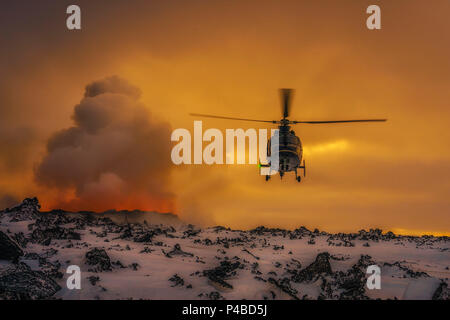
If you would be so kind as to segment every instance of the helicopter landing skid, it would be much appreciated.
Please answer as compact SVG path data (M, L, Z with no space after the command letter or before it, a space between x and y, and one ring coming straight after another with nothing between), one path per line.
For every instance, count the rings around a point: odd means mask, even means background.
M303 165L298 167L298 168L303 169L303 177L306 177L306 171L305 160L303 160Z
M303 169L303 177L307 176L306 175L306 169L305 162L303 159L303 165L298 167L298 168ZM295 170L296 180L299 182L301 182L301 178L297 173L297 169Z
M259 162L258 166L260 167L258 168L265 167L271 167L270 163L268 164L262 164ZM270 175L265 175L265 181L268 181L271 177Z

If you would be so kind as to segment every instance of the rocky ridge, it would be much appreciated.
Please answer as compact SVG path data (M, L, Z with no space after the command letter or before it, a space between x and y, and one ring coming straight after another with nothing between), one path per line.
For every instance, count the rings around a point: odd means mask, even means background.
M378 298L366 288L367 266L375 264L380 266L387 280L402 279L406 287L385 293L387 298L407 298L411 284L428 288L423 298L449 300L448 274L450 238L446 237L396 235L391 232L384 233L378 229L347 234L343 233L333 234L317 230L311 231L304 227L293 230L259 227L248 231L232 230L221 226L204 229L189 225L150 224L146 222L118 223L107 217L90 213L70 213L60 210L41 212L37 198L26 199L17 207L0 211L0 299L46 299L71 297L65 285L65 270L74 260L88 276L83 277L90 291L82 291L84 298L147 298L168 297L208 299L368 299ZM415 257L410 252L423 252L424 259L433 253L433 273L423 269L432 265L417 266L420 261L392 259L399 253L390 254L377 251L377 247L404 252L406 256ZM144 281L153 281L155 289L149 284L147 294L134 296ZM136 278L136 288L121 287L122 291L113 289L116 283L128 280L127 286ZM163 282L167 288L157 291Z

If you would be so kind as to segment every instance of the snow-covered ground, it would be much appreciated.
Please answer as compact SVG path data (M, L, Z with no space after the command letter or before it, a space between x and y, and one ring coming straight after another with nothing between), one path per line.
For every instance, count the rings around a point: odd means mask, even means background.
M448 299L448 284L450 260L450 239L446 237L422 237L400 236L375 230L350 234L332 234L300 228L292 231L260 227L256 229L244 231L215 227L203 229L182 223L176 216L134 212L140 220L119 221L127 213L112 213L101 215L84 213L70 214L63 212L39 213L36 200L28 199L20 206L0 213L0 230L23 251L14 262L0 259L0 298L127 299L374 299ZM366 285L366 267L374 264L381 268L381 289L369 290ZM81 290L68 290L66 268L75 264L81 268ZM24 286L33 286L35 294L29 297L14 285L17 278L24 279ZM47 290L43 294L33 277L39 274L49 281ZM115 214L118 220L109 218Z

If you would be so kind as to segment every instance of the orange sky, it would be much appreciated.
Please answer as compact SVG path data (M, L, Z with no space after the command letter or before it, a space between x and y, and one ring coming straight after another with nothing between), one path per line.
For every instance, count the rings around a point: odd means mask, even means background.
M57 190L35 184L33 170L46 154L46 141L54 132L71 126L74 106L81 101L87 83L117 74L142 90L141 101L157 119L170 123L172 128L192 128L194 119L188 116L188 112L209 113L254 118L278 119L280 115L278 87L296 88L291 117L300 120L388 117L390 121L380 124L298 126L294 128L304 144L308 175L300 185L288 174L281 183L277 177L266 184L254 165L178 167L171 169L169 189L174 195L173 210L189 221L243 228L261 225L294 228L301 225L333 231L353 231L363 228L379 227L406 233L450 234L450 134L448 129L450 116L450 22L447 17L450 7L448 0L424 1L227 1L77 1L82 10L82 31L68 31L65 27L65 8L70 2L39 1L5 1L0 12L0 109L0 196L19 198L35 194L48 209L62 194L72 194L74 190ZM382 30L370 31L365 27L366 7L378 3L382 11ZM204 119L204 128L250 128L252 124ZM156 205L149 201L157 209L167 209L173 205Z

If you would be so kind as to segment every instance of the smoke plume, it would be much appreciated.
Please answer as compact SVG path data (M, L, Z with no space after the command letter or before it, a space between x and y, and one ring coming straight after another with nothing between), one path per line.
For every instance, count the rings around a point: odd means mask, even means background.
M55 133L47 142L47 153L35 170L35 178L38 183L47 187L54 188L64 195L53 207L60 207L71 210L104 210L113 208L118 209L171 210L172 195L168 190L168 183L171 164L170 157L170 125L153 119L149 109L139 101L141 91L119 77L113 76L87 85L83 99L75 106L73 116L74 126Z

